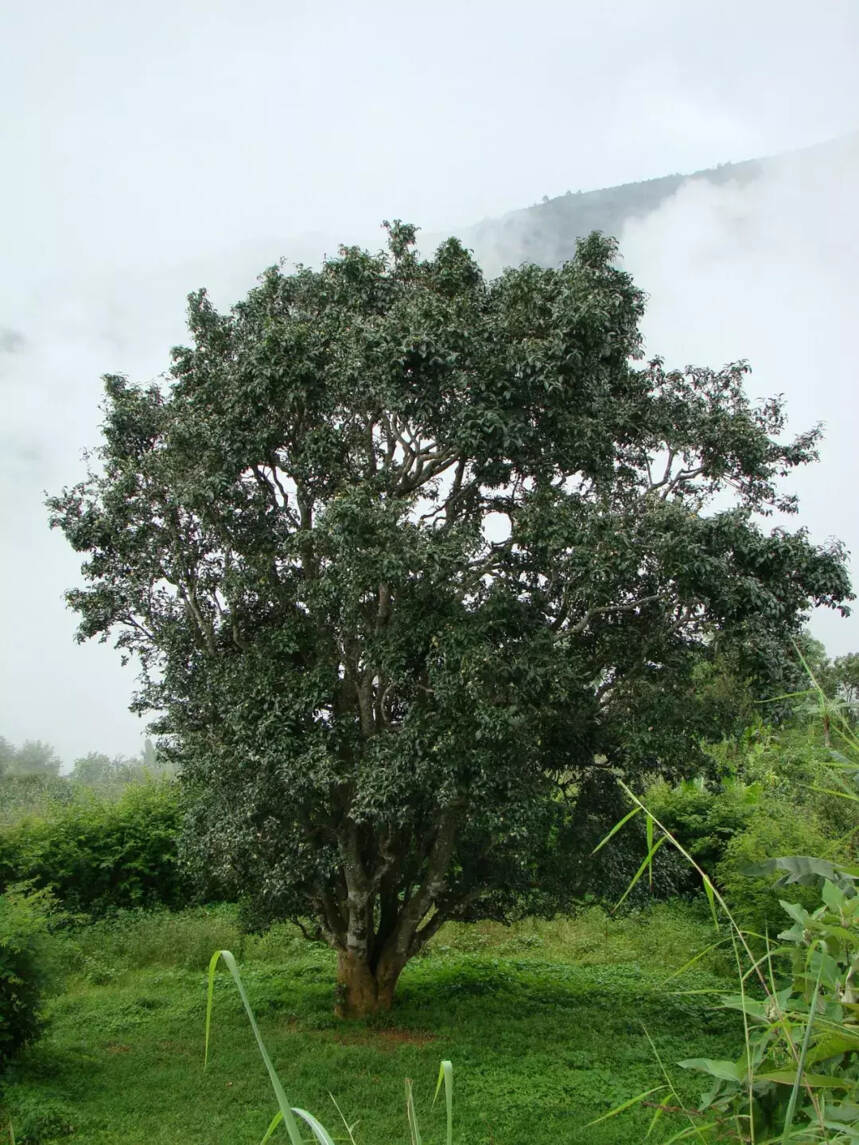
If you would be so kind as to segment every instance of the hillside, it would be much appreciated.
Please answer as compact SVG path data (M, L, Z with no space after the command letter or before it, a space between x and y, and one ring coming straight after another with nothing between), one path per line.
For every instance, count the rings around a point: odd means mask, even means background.
M576 239L594 230L618 236L627 221L648 215L677 192L685 184L699 180L718 185L732 183L744 185L777 170L800 169L805 177L811 172L824 179L845 162L859 163L859 132L787 154L720 165L688 174L674 174L638 182L582 192L571 192L472 226L462 233L463 238L490 271L527 261L553 266L567 258L574 249Z

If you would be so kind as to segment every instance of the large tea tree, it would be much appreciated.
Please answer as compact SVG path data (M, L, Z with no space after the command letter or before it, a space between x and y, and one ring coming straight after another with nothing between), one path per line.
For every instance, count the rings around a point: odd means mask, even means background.
M658 360L639 367L642 295L615 263L612 242L592 235L560 270L523 266L488 284L467 252L451 239L427 262L415 256L413 227L396 224L383 255L347 248L317 271L272 269L230 314L219 314L202 291L190 298L191 347L175 349L169 380L143 388L108 376L102 444L90 479L50 501L52 518L86 560L86 587L68 594L84 637L111 635L143 664L139 707L158 711L192 797L191 845L202 868L239 892L260 919L291 918L338 952L341 1013L364 1014L389 1005L405 964L445 922L562 906L574 881L563 856L572 836L564 798L595 767L672 765L692 750L694 672L707 657L742 657L746 674L772 674L812 602L839 606L850 592L839 548L815 548L802 532L762 531L755 516L779 506L775 478L814 457L816 433L779 445L784 418L778 401L753 406L743 394L744 367L666 372Z

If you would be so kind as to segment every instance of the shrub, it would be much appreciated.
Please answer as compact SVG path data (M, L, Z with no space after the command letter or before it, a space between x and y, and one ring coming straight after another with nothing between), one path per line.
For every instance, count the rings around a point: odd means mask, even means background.
M832 844L811 813L798 811L796 804L771 800L756 811L742 831L728 842L723 859L716 868L715 881L722 889L726 900L740 925L759 934L774 933L783 925L784 911L780 904L785 892L775 887L773 878L751 877L745 872L751 865L768 859L791 855L831 855ZM797 887L792 900L811 910L819 901L819 890L813 887Z
M14 1053L37 1036L41 1025L40 1002L50 977L50 962L48 946L48 922L52 902L48 892L13 888L0 896L0 1070L4 1067Z
M653 814L673 835L705 871L712 872L723 858L727 847L732 838L743 830L755 812L760 800L760 787L729 779L713 790L700 780L690 780L672 788L662 780L653 784L645 793L644 801ZM695 877L692 871L690 879Z
M94 798L59 809L49 816L24 820L0 832L0 888L15 882L28 881L39 887L49 888L66 910L98 916L115 909L182 904L185 887L178 867L177 840L182 818L177 786L163 781L130 786L118 801L107 801Z

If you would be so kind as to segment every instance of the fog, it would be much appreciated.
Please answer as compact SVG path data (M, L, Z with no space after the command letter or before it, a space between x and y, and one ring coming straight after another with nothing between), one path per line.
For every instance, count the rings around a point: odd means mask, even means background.
M76 644L61 594L77 580L78 559L47 525L42 496L83 476L82 449L97 444L101 374L114 371L145 381L166 368L170 347L184 338L184 297L203 284L224 307L245 293L261 270L281 257L314 262L344 241L380 246L379 220L402 216L439 235L551 196L789 150L855 130L859 100L859 10L851 3L726 3L711 15L674 0L599 6L562 2L441 4L414 12L386 0L363 6L259 0L244 5L158 0L138 10L98 0L71 6L55 0L6 12L0 44L4 236L0 299L0 511L2 515L0 733L14 742L37 737L52 742L67 763L90 750L132 754L140 750L144 725L126 711L134 676L109 646ZM751 359L755 392L785 391L795 426L827 422L822 464L797 479L804 522L819 540L836 533L859 551L855 509L854 362L857 169L855 151L824 169L784 167L745 189L690 184L650 216L628 223L621 237L624 262L651 297L645 326L649 349L675 364ZM859 648L856 622L822 618L815 627L833 652ZM501 250L492 259L516 262L517 252Z
M764 175L750 184L715 187L705 180L690 182L651 216L627 223L620 235L624 264L650 296L644 327L649 352L661 352L673 366L691 363L718 366L741 357L749 360L753 370L747 387L756 397L784 394L793 433L822 422L824 431L819 463L795 471L783 485L799 495L800 513L777 522L791 528L804 525L817 543L840 537L850 547L853 582L859 585L859 430L856 395L859 378L854 342L859 323L859 288L855 271L859 262L859 134L844 142L769 164ZM845 620L823 608L814 615L812 629L833 656L859 650L859 615Z

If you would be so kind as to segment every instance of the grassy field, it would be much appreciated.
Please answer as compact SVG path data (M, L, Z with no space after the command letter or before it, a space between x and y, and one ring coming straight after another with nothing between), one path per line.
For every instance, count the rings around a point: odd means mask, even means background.
M236 952L261 1029L291 1101L315 1113L338 1138L347 1139L330 1094L355 1128L357 1145L396 1145L407 1140L403 1079L413 1078L424 1140L429 1145L444 1141L444 1108L429 1109L440 1058L452 1058L455 1072L455 1140L462 1145L633 1144L644 1140L653 1109L637 1110L588 1129L586 1123L661 1079L647 1034L666 1063L693 1056L733 1057L741 1042L735 1018L708 1010L708 995L688 992L718 986L711 967L665 983L670 972L713 940L705 920L688 906L666 905L613 922L595 908L574 920L446 928L425 955L406 968L395 1012L374 1023L345 1025L332 1017L333 959L328 949L307 943L286 926L259 938L242 938L229 909L124 917L65 935L62 954L69 971L65 992L51 1001L47 1034L15 1067L4 1094L5 1125L11 1119L18 1144L78 1141L90 1145L249 1145L259 1142L276 1107L249 1028L228 974L218 976L211 1064L202 1072L205 966L213 949L226 946ZM692 1100L703 1085L680 1069L671 1071ZM650 1140L666 1139L680 1124L667 1116Z

